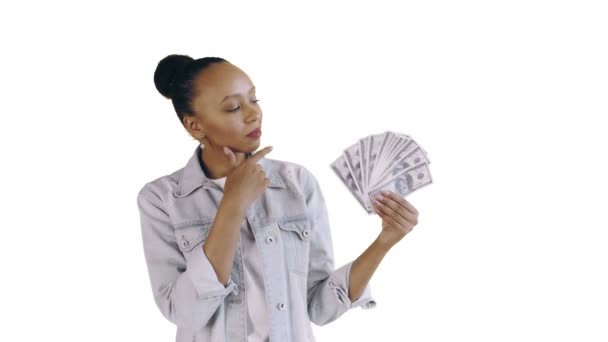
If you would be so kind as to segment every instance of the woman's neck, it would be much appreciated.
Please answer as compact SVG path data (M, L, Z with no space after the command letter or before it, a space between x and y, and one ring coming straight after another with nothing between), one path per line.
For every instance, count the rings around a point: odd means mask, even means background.
M236 165L230 165L230 162L224 154L220 154L216 151L207 147L201 149L201 156L200 154L201 165L206 176L211 179L217 179L221 178L226 177L235 166L240 164L246 157L244 153L235 153L236 160Z

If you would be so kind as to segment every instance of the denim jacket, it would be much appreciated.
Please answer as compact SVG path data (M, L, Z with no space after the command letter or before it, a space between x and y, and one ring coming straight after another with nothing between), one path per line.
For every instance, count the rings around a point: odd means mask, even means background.
M144 253L154 300L162 315L177 326L176 341L246 342L246 312L243 264L240 241L237 246L233 267L227 286L221 283L202 248L213 222L224 191L206 176L198 160L202 146L198 146L184 168L146 183L138 193L137 204L139 209ZM376 304L368 284L363 293L354 303L348 298L349 278L352 261L335 270L332 238L324 198L316 178L303 166L293 163L264 157L258 161L270 182L268 187L246 210L245 220L253 232L263 260L263 279L258 280L264 284L270 337L271 342L289 342L316 341L312 331L311 322L319 326L332 322L348 310L359 306L364 309L374 308Z

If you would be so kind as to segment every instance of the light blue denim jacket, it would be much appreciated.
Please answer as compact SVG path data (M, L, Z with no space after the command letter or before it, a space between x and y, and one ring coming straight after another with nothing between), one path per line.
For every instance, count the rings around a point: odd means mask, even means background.
M246 342L246 309L241 246L239 241L230 278L227 286L221 283L202 249L207 237L223 195L222 188L207 178L199 162L198 156L202 146L198 146L184 168L146 183L138 193L137 200L140 216L144 253L155 303L165 318L177 326L176 342L206 341L225 342ZM334 321L351 308L360 307L368 309L376 307L369 284L362 295L352 304L348 297L349 275L352 261L335 270L332 238L324 198L316 178L306 168L297 164L263 157L259 162L270 181L269 188L246 209L246 220L253 232L263 260L263 278L269 323L270 342L316 341L310 323L320 326Z

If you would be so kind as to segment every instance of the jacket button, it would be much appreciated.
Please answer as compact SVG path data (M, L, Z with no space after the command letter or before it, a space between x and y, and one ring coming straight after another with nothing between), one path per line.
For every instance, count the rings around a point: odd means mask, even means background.
M272 236L268 236L266 239L266 241L268 244L272 244L274 242L274 238Z
M277 306L279 310L284 310L285 308L285 304L283 303L279 303Z
M309 230L305 230L304 229L303 234L305 237L309 237Z
M183 247L187 247L189 244L190 243L186 240L184 240L183 242L182 240L182 245Z

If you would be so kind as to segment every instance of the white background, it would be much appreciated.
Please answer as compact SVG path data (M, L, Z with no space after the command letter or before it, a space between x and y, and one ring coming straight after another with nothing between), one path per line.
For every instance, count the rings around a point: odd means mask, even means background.
M353 309L326 327L313 326L318 341L608 341L608 220L606 216L608 181L606 118L608 111L608 13L601 1L525 1L501 1L231 2L222 1L172 2L6 2L0 5L1 61L0 65L2 176L2 300L0 341L174 341L175 326L163 318L154 303L143 254L136 195L144 183L183 167L197 145L181 126L171 104L154 89L153 73L159 60L171 53L223 57L243 69L253 79L264 115L262 146L275 146L268 157L298 163L310 169L321 184L330 214L337 267L358 257L380 232L380 217L367 215L328 166L345 148L364 136L390 130L412 135L429 154L434 183L406 198L420 211L420 222L384 259L370 282L378 306L372 310Z

